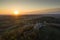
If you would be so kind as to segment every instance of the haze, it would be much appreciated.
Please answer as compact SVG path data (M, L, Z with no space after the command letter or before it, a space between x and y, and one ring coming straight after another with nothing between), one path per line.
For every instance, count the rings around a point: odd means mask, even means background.
M28 12L40 10L49 9L56 8L60 8L60 0L0 0L0 15L3 14L12 14L14 10L18 10L21 14L24 12Z

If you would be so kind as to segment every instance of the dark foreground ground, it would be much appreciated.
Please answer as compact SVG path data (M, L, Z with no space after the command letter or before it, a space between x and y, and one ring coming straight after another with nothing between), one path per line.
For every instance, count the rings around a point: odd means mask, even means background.
M29 15L21 16L11 16L7 15L9 16L5 15L6 16L1 15L0 18L0 40L60 40L60 18L51 17L47 16L42 17L37 15L31 15L27 16Z

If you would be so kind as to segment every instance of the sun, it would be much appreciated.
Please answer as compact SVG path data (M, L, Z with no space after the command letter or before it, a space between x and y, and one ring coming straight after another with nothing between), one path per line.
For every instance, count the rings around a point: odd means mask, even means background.
M17 11L16 9L14 12L15 15L18 15L19 13L18 9Z

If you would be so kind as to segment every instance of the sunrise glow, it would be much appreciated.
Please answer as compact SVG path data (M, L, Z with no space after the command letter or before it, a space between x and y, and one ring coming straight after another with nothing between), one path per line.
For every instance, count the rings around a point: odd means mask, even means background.
M16 9L14 12L14 15L18 15L19 13L18 9L17 11Z

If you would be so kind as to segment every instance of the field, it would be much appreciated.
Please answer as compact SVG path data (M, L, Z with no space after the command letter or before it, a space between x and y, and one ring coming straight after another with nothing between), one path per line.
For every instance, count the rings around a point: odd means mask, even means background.
M18 16L4 15L0 15L0 40L60 40L60 18L53 17L49 16L42 16L42 17L39 15L30 15Z

